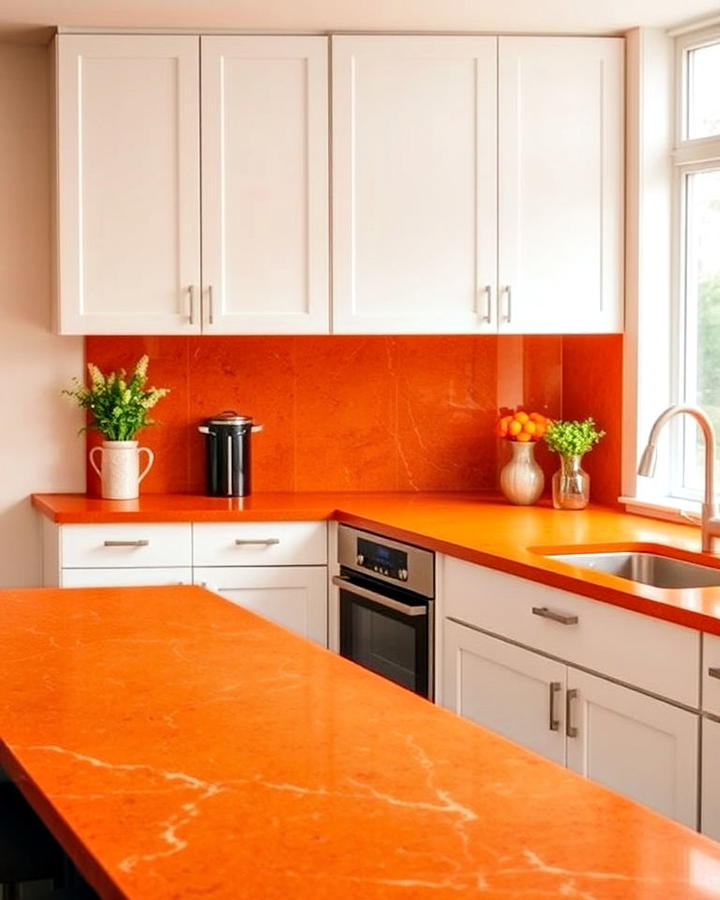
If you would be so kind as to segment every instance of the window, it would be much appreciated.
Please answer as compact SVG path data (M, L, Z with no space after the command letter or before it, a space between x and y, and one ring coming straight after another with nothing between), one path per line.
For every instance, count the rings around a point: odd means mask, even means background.
M676 201L673 228L677 242L676 327L672 329L673 393L677 401L700 406L707 412L720 436L720 89L720 33L678 37L676 93L677 110L674 160ZM688 416L677 420L672 443L669 495L681 499L699 499L703 481L703 445L696 425Z

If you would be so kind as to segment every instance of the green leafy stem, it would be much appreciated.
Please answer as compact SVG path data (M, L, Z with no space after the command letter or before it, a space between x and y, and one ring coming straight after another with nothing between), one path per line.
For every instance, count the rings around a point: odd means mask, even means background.
M128 380L124 368L105 376L93 363L87 364L91 383L88 387L75 378L75 388L61 392L74 398L80 406L90 412L93 421L86 428L97 430L108 440L126 441L133 440L140 429L156 423L148 415L148 411L163 397L168 393L169 389L151 387L145 391L147 376L148 358L145 354L136 364Z
M565 456L586 454L605 435L605 431L598 430L592 416L582 421L573 420L569 421L556 421L549 424L544 438L550 450Z

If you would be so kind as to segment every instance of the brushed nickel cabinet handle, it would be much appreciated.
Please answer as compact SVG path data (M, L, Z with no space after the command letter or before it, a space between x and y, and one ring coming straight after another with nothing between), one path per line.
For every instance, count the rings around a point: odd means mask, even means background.
M492 286L488 283L477 295L481 294L485 297L484 304L484 308L482 314L480 311L480 303L479 296L477 297L474 311L480 322L487 323L491 323L492 297Z
M259 538L255 539L235 539L235 546L257 545L270 546L279 544L280 540L277 538Z
M149 540L104 540L104 547L144 547L149 546Z
M716 667L709 667L708 670L708 675L713 678L720 679L720 668Z
M532 614L544 618L557 622L563 625L573 625L578 624L579 620L577 615L557 613L545 607L532 607Z
M560 721L555 716L555 694L560 692L562 687L561 683L553 681L549 683L549 731L559 731L560 727Z
M572 702L578 695L578 689L569 689L566 693L566 735L571 738L577 737L578 733L578 728L571 724Z
M505 322L510 323L512 316L512 296L511 285L506 285L503 289L503 291L506 296L506 301L505 312L503 318Z
M188 318L189 324L193 325L195 321L196 293L196 285L189 285L188 289L189 299L189 309Z

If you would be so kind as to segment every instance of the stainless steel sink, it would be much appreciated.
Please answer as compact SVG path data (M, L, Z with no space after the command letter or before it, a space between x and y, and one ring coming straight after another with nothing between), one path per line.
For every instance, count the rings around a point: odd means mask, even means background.
M650 552L580 552L561 554L547 554L547 558L571 564L578 567L602 572L654 587L670 589L682 589L712 586L720 586L720 569Z

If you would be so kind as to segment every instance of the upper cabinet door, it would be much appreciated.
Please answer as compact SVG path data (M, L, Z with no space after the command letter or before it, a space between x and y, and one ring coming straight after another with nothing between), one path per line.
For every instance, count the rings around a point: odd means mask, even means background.
M622 331L623 325L623 80L623 39L589 38L503 37L499 39L499 330L508 333L569 333Z
M335 332L371 333L375 332L426 333L495 331L496 233L496 37L342 36L332 38L333 82L333 319Z
M123 334L190 333L199 331L200 244L199 103L199 39L188 36L109 35L62 35L57 38L57 208L59 331L70 334Z
M320 333L328 331L328 144L327 39L322 37L202 37L202 137L203 331L211 333Z

